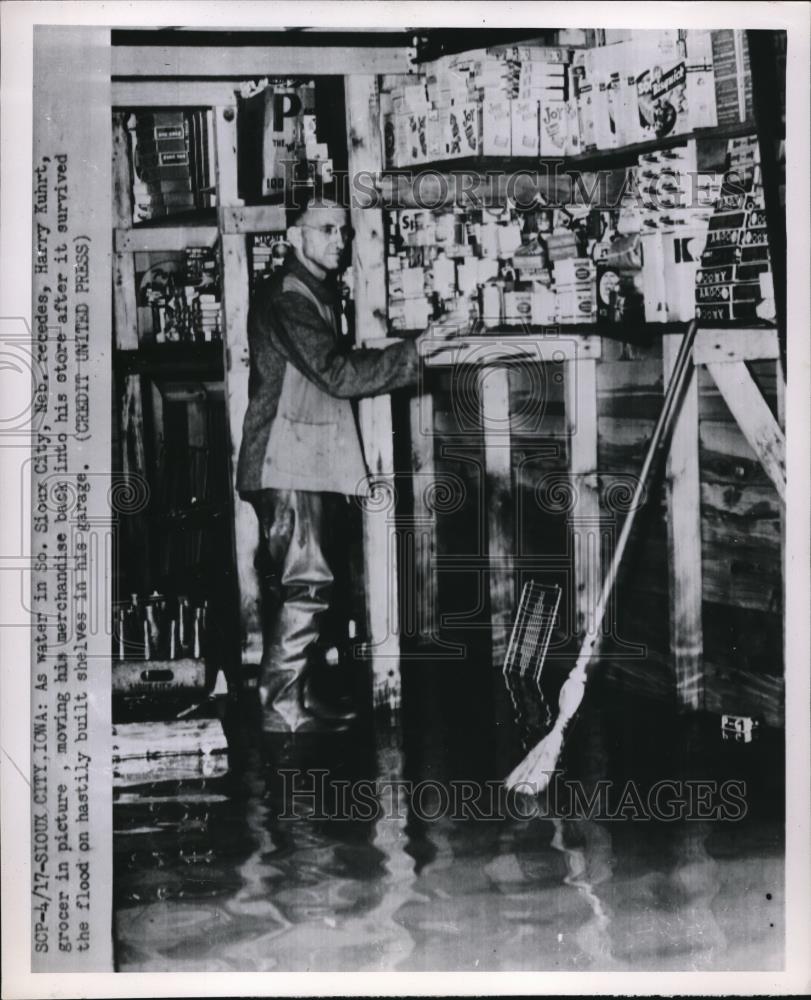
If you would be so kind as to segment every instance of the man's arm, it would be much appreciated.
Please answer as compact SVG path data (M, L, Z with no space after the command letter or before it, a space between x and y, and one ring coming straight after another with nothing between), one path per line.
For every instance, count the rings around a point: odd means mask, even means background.
M314 305L304 296L294 292L287 292L274 300L268 297L261 300L252 319L257 341L267 341L272 338L284 355L308 378L330 395L342 398L360 398L384 393L416 383L419 363L416 346L412 341L404 341L380 349L362 348L347 351L336 339Z

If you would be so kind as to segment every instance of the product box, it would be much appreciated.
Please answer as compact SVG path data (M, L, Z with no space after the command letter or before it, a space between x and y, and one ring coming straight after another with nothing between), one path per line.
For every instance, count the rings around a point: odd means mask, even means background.
M728 322L732 320L752 320L757 318L757 304L753 302L727 302L710 304L697 304L695 308L695 315L697 319L707 322Z
M454 261L443 254L439 254L435 259L429 273L429 278L432 283L433 292L445 299L452 298L456 293L456 267Z
M435 109L431 109L425 116L427 159L431 161L442 158L444 152L441 132L439 111Z
M579 128L582 150L587 151L597 149L595 133L593 86L589 83L584 83L579 89L579 94L577 101Z
M757 302L760 298L760 281L742 282L696 286L695 291L695 303L700 304L705 304L731 302Z
M533 282L531 322L535 326L543 326L555 324L557 316L557 297L552 289L539 282Z
M398 300L389 300L389 320L394 329L421 329L427 326L431 313L431 306L425 298L413 298Z
M478 263L477 259L473 258L462 261L458 264L456 269L457 277L457 287L461 295L470 295L475 292L478 282Z
M571 60L571 50L561 46L548 46L521 44L490 50L493 51L502 51L510 58L519 63L539 62L545 64L568 64Z
M403 114L409 112L425 112L428 108L428 103L424 79L420 78L416 81L391 90L391 104L394 114Z
M480 151L483 156L507 156L512 155L511 124L511 101L501 96L494 97L491 92L485 91L482 105L481 128L481 142Z
M744 30L723 29L711 31L711 42L717 124L723 126L753 120L751 69L746 34Z
M594 281L596 271L594 262L589 258L568 258L556 261L553 265L553 274L556 285L563 285Z
M400 152L404 147L396 140L398 139L396 131L397 125L397 117L392 113L382 115L383 150L384 160L384 166L387 168L397 168L401 166L400 157Z
M545 240L547 248L548 259L552 263L568 258L575 258L577 255L577 240L575 234L570 231L564 231L547 236Z
M534 280L548 274L547 261L546 255L541 253L528 254L516 253L513 258L514 264L518 271L521 280Z
M629 74L621 72L615 83L613 97L613 112L618 145L630 145L642 140L642 132L639 118L638 97L635 74Z
M564 157L568 146L569 106L567 102L552 103L548 102L541 102L540 109L539 151L541 157Z
M596 82L592 91L594 142L597 148L601 150L618 147L618 139L615 121L615 91L618 86L618 77Z
M479 106L472 101L467 103L439 109L439 125L445 157L450 158L478 155L479 150Z
M566 103L566 117L564 155L568 157L575 156L582 152L582 148L578 110L578 103L576 98L571 97Z
M424 297L425 274L422 268L412 268L406 267L389 273L389 294L392 299L402 299Z
M532 323L533 307L533 294L532 290L520 291L505 291L503 295L503 323L508 326L523 325L528 325Z
M502 284L493 282L481 285L480 290L480 315L485 329L500 326L502 314Z
M539 132L539 103L533 100L528 101L512 101L511 109L512 156L538 156L540 151Z
M715 80L712 69L706 69L699 67L694 68L688 65L687 69L685 98L687 107L687 117L686 126L688 131L704 128L713 128L718 124L716 106Z

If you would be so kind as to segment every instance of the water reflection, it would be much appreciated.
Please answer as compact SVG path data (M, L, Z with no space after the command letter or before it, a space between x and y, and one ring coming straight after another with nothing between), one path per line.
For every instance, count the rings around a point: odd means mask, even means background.
M450 789L454 782L489 780L499 773L476 717L469 731L458 719L445 740L436 737L442 726L323 738L249 740L234 752L230 774L225 779L165 782L130 789L115 802L115 883L117 963L121 970L301 971L456 970L668 970L775 969L782 965L782 826L770 814L750 816L738 823L613 821L535 807L516 813L456 815L446 809L431 817L431 798L418 800L409 790L426 780ZM567 768L590 788L605 776L627 778L627 753L607 712L585 722L568 753ZM347 810L347 796L359 781L376 790L375 811ZM645 759L643 766L658 774L665 765ZM491 798L484 793L471 803L484 810Z

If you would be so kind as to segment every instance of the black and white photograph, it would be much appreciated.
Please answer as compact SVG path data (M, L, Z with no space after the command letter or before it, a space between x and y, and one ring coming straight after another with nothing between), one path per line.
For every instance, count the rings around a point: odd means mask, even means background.
M3 996L293 995L802 994L811 989L809 830L809 4L431 4L369 3L3 4L2 300L0 304L3 644Z

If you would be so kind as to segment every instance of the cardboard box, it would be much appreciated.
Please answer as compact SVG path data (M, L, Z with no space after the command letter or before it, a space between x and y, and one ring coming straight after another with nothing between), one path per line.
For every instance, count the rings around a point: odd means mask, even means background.
M742 30L724 29L711 31L711 44L717 124L721 126L752 120L753 114L751 73L746 33Z
M479 151L479 106L471 101L463 104L439 109L439 125L442 138L443 154L446 158L456 158L477 155Z
M494 98L487 90L483 98L481 124L481 154L487 156L508 156L512 154L512 147L511 100L501 97Z
M568 146L569 106L566 102L558 103L542 102L540 106L539 145L539 152L541 157L565 157Z
M556 322L557 314L557 298L552 289L536 281L533 288L532 305L532 324L536 326L550 325Z
M553 265L553 274L556 285L562 285L576 283L590 282L594 280L596 272L595 263L589 258L568 258L556 261Z
M539 126L539 103L535 101L513 101L511 108L512 156L538 156L540 149Z
M428 103L424 79L419 77L419 80L391 90L391 104L394 114L404 114L410 112L423 112L428 110Z
M566 118L564 156L576 156L582 152L582 144L580 132L580 124L578 112L578 101L574 98L570 98L566 103Z
M506 326L527 325L532 324L533 310L533 291L529 290L521 291L505 291L503 295L503 321Z
M594 114L594 96L591 84L582 84L577 102L579 128L582 150L586 151L596 149Z

